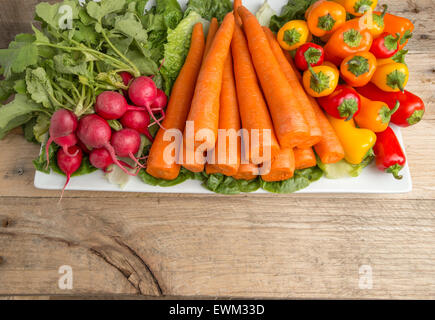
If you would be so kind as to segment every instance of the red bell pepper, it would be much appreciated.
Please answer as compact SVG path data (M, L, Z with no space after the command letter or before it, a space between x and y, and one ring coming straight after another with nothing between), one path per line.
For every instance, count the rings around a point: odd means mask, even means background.
M313 67L318 66L323 64L324 60L324 52L323 47L313 43L309 42L301 46L297 49L294 61L296 65L299 70L304 71L308 70L308 62Z
M387 59L393 57L399 50L400 33L393 35L385 32L378 38L374 40L372 45L369 51L378 59Z
M392 115L391 123L403 127L408 127L416 124L422 120L425 112L425 105L421 98L405 90L404 92L385 92L381 90L375 85L371 82L365 86L357 88L356 89L361 95L372 100L385 102L392 111L399 100L400 106L397 112Z
M386 131L377 134L377 141L373 149L376 157L376 164L379 170L389 173L393 174L396 179L401 179L404 177L399 175L400 172L403 168L406 163L406 158L402 148L393 130L389 126Z
M344 85L338 85L334 92L328 96L318 98L318 101L322 108L331 116L340 119L346 119L347 122L359 114L361 106L361 99L357 92L353 89Z

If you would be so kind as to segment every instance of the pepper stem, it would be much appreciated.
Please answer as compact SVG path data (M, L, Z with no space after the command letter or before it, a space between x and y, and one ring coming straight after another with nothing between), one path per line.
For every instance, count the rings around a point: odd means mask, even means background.
M397 99L395 107L388 113L389 117L391 118L392 115L397 112L400 106L400 103Z
M314 70L309 62L307 51L304 53L304 57L306 62L308 66L308 70L309 70L313 78L314 78L317 84L318 82L319 84L320 80L317 74Z
M391 173L394 177L395 179L399 180L403 179L403 176L399 174L400 172L403 168L404 167L398 164L394 164L396 165L390 166L387 170L386 168L386 173Z
M384 18L386 14L388 9L388 5L384 4L383 6L382 4L383 10L383 11L380 17L383 18Z

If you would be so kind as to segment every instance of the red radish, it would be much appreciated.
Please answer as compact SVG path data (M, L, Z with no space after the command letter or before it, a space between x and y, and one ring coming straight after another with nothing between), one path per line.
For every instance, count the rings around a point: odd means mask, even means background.
M151 105L152 110L160 111L164 109L167 105L168 99L165 93L165 92L160 89L157 89L157 95Z
M124 128L128 128L133 129L140 133L145 135L151 142L153 142L153 138L150 133L148 127L150 123L150 117L148 113L144 111L129 111L124 114L124 115L120 120L120 121Z
M79 146L82 151L86 154L90 154L91 152L91 151L82 141L78 140L77 145L78 146Z
M120 72L119 74L121 77L125 86L129 86L130 83L134 78L130 73L126 72Z
M93 149L89 157L90 163L95 167L99 169L101 169L105 172L108 172L107 169L109 166L114 164L114 162L110 154L107 150L103 148L98 148L100 149ZM118 161L126 167L133 169L133 167L122 161Z
M68 151L69 154L75 154L73 157L65 153L64 149L60 149L57 153L57 164L61 171L66 174L67 180L63 188L60 200L62 199L65 190L71 179L71 175L77 171L80 167L82 163L83 154L81 149L76 146L71 146Z
M95 109L96 113L103 118L107 120L113 120L121 118L128 110L143 110L143 109L131 106L128 105L127 101L124 96L117 92L113 91L105 91L98 96L96 100Z
M128 87L130 84L130 83L134 78L130 73L126 72L121 72L120 75L124 84L124 85ZM124 96L128 97L128 90L123 90Z
M128 157L132 159L138 166L143 167L135 156L138 152L141 144L140 134L135 130L127 128L128 129L123 129L114 133L112 137L111 142L117 156L122 157Z
M49 132L50 136L46 145L46 149L47 169L49 165L49 149L52 142L56 143L63 148L65 153L69 155L68 148L75 144L71 144L75 137L71 137L64 139L59 139L69 136L75 132L78 125L78 121L76 115L72 112L68 110L64 109L60 109L53 114L50 121L50 127Z
M94 114L83 117L79 122L77 133L78 138L88 147L93 148L105 148L109 152L112 159L114 163L122 169L125 173L130 175L135 176L135 174L133 174L124 168L124 167L118 160L114 149L110 143L110 140L112 136L112 131L106 120L97 115Z
M165 92L160 89L157 89L157 95L156 99L153 102L151 106L152 111L161 113L162 117L160 120L160 121L164 119L166 117L164 109L166 108L168 101L168 99L165 93Z
M70 154L68 149L73 146L74 146L79 142L75 133L70 133L72 134L63 137L55 138L54 141L57 145L62 146L63 149L66 154L72 157L73 156L75 156L75 154Z
M155 122L158 123L160 127L162 127L160 123L155 117L151 109L151 105L157 97L158 91L157 93L157 88L155 84L151 78L143 76L135 79L131 84L129 90L129 95L130 99L136 106L140 107L144 107L149 113Z

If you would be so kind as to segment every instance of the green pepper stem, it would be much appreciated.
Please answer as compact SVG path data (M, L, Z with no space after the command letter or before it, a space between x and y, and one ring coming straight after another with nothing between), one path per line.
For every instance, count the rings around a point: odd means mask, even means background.
M308 67L308 69L314 78L317 83L321 82L320 81L319 77L318 76L315 72L310 63L309 62L308 56L308 52L307 50L304 54L304 57Z
M391 117L394 113L396 113L397 112L400 106L400 102L397 100L395 107L387 114Z
M394 178L398 180L404 179L403 178L403 176L399 174L400 172L403 168L404 167L398 164L397 164L390 166L387 170L386 168L386 172L389 173L393 174Z
M384 18L386 14L388 9L388 5L384 4L383 6L382 4L383 10L383 11L380 17L383 18Z

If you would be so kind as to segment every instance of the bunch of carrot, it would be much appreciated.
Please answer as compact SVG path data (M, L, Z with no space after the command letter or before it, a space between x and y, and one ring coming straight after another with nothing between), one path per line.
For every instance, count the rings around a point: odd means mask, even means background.
M219 173L239 179L252 180L262 173L262 179L269 182L286 180L292 178L296 169L303 169L316 166L317 162L314 150L324 164L336 163L344 158L343 147L324 113L319 107L315 99L307 95L301 83L300 74L295 70L290 57L280 47L273 33L267 28L262 28L254 15L241 5L241 0L235 0L234 5L234 12L227 15L219 27L217 19L212 19L206 42L201 24L197 24L193 31L190 50L184 66L174 86L170 99L165 120L162 125L166 130L173 129L184 131L183 144L178 150L171 163L164 160L164 152L173 141L164 141L164 130L160 130L152 146L147 166L147 172L157 178L171 180L178 176L180 169L180 163L188 170L195 172ZM243 128L246 135L251 137L255 131L260 138L247 140L243 134L235 150L230 149L228 136L218 135L219 130L233 130L238 133ZM195 125L192 134L185 128L189 120ZM194 145L189 145L189 134L196 138ZM270 139L262 139L266 132L271 132ZM215 135L201 135L202 132L211 132ZM226 152L217 152L225 146ZM270 172L261 170L270 167ZM186 163L187 158L195 160Z

